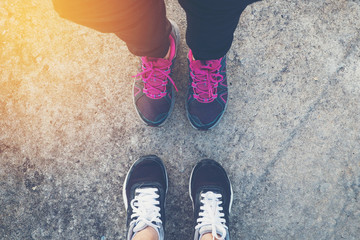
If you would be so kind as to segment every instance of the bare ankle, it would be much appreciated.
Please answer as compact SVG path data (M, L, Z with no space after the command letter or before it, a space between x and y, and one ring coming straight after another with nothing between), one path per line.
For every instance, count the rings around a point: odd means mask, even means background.
M153 228L148 226L144 229L136 233L132 240L159 240L157 231Z
M200 239L201 240L213 240L213 239L217 240L220 239L216 237L218 237L217 235L214 239L213 236L211 233L207 233L203 235Z

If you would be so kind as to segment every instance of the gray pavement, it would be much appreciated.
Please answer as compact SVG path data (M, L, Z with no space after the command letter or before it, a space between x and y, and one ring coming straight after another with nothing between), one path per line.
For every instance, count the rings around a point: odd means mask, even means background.
M141 155L156 154L163 159L169 172L170 184L167 205L166 239L192 239L192 210L187 192L190 170L201 158L214 158L224 166L232 180L235 194L230 226L232 239L359 239L360 233L360 37L360 2L345 0L292 0L262 1L249 6L241 17L232 47L228 54L228 71L230 86L228 110L219 126L208 132L200 132L193 129L185 118L184 103L187 71L185 34L186 22L184 12L175 0L167 1L168 16L179 24L182 35L182 43L174 76L179 90L174 112L164 127L155 129L143 126L134 110L131 96L132 80L138 69L138 59L128 52L125 44L110 34L102 34L59 18L53 10L50 1L33 0L25 1L1 0L0 8L0 239L125 239L126 227L126 216L121 194L122 183L131 164Z

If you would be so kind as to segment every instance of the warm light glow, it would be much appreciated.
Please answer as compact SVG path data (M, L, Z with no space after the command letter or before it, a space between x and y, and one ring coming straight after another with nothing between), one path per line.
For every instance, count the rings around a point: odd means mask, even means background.
M98 114L102 110L106 111L106 106L115 106L124 101L118 93L126 87L126 91L131 92L131 86L122 81L117 80L125 77L119 75L125 71L118 71L119 63L124 62L124 53L129 66L137 66L137 58L130 56L124 43L119 40L114 34L104 34L61 18L53 8L51 0L0 0L0 140L15 142L15 138L19 138L16 142L20 146L31 139L31 146L42 146L40 150L35 147L27 147L27 151L41 152L45 156L52 155L56 145L61 143L66 146L67 142L58 142L63 138L70 142L80 143L78 131L82 131L82 126L90 126L96 121L102 121L110 115ZM99 130L90 127L91 132L83 134L82 143L86 141L87 134L94 134Z

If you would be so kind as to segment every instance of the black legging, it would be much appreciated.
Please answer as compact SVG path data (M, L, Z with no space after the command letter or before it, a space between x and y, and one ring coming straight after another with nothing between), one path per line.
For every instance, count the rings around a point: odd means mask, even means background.
M135 55L139 56L162 57L166 55L169 47L169 35L172 27L166 17L166 13L164 0L53 0L55 9L62 17L82 25L104 32L114 33L127 44L129 51ZM240 15L246 6L259 0L179 0L180 4L186 12L187 20L186 42L192 51L196 59L203 60L217 59L225 55L231 46L233 38L233 33L238 23Z

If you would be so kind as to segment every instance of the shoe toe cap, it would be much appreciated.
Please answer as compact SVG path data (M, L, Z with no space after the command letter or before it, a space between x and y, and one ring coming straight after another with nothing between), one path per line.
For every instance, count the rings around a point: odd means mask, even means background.
M136 102L136 108L140 116L145 123L151 126L158 126L164 122L168 116L171 110L171 101L169 101L165 98L157 99L151 99L144 95L144 96L140 97Z
M218 102L216 100L210 103L201 103L195 100L189 104L188 107L188 116L191 123L194 127L200 130L205 130L210 129L216 125L220 119L224 112L224 107Z

